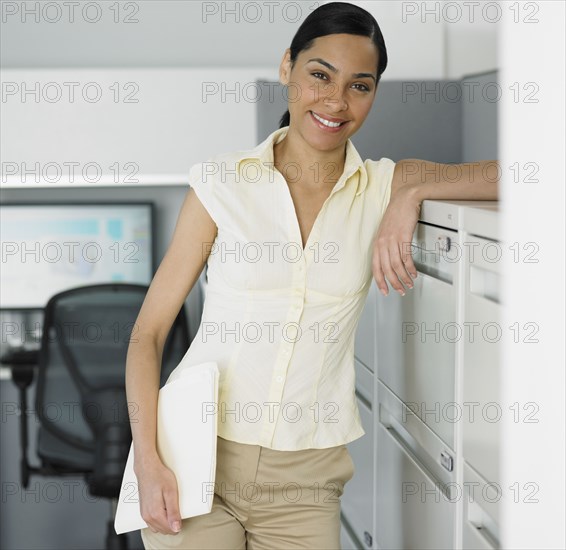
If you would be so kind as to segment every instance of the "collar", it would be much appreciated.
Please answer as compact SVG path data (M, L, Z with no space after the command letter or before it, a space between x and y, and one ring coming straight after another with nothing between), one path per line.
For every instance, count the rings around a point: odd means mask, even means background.
M367 172L363 161L354 145L349 138L346 144L346 157L344 171L337 184L334 190L336 191L343 187L349 181L357 181L357 188L356 195L363 193L367 185ZM243 151L241 156L235 161L238 168L239 169L241 163L247 160L258 160L261 166L271 170L274 164L274 157L273 153L274 145L282 141L288 132L289 126L285 126L272 132L266 139L254 148L249 150ZM360 173L358 178L350 178L359 170Z

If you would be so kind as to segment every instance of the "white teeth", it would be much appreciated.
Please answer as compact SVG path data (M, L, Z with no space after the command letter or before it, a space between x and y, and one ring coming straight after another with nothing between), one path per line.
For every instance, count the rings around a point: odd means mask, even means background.
M339 126L343 123L334 123L326 120L320 117L313 112L311 111L314 117L315 118L323 124L329 127L330 127L334 128Z

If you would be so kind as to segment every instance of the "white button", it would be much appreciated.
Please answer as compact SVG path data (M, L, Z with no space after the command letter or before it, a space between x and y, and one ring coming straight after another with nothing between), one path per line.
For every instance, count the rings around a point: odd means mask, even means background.
M277 376L276 380L278 381L276 382L281 382L283 380L282 376Z

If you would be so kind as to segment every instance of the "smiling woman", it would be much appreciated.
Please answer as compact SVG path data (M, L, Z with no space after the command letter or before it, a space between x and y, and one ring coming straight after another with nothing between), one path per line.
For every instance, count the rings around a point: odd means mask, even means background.
M287 180L301 226L307 235L338 177L343 174L346 157L346 144L365 122L375 100L380 79L387 66L387 52L382 34L374 18L359 7L340 2L334 2L320 7L302 24L283 56L280 68L280 81L289 88L289 108L280 119L280 128L289 126L286 138L274 145L274 164ZM498 198L499 166L495 160L482 161L473 165L451 165L452 172L459 171L467 176L457 179L446 177L448 165L417 159L404 159L396 163L391 179L383 183L390 191L384 196L386 203L376 205L376 212L387 212L379 224L372 253L373 257L372 271L378 287L385 296L389 293L386 278L397 292L405 296L404 286L413 288L412 280L417 274L407 243L411 242L423 199L493 200ZM365 160L366 172L389 159L377 161ZM287 166L295 171L298 164L301 176L293 181L287 172Z
M340 548L340 498L355 469L346 445L364 435L355 392L354 338L372 280L372 253L389 276L400 268L393 252L415 227L420 199L450 193L446 183L419 179L430 167L420 161L362 160L350 138L364 123L376 97L381 76L387 65L387 51L379 25L371 14L354 4L332 2L319 7L304 20L280 62L280 81L294 92L279 127L254 149L220 154L192 167L189 177L191 187L183 204L170 248L153 280L137 320L145 338L127 351L127 400L145 404L132 427L137 462L134 467L139 483L141 514L149 527L140 531L146 548L262 548ZM208 285L201 324L184 359L185 366L214 360L219 366L218 445L215 492L211 513L181 519L175 478L160 460L155 449L156 429L157 361L168 329L206 261ZM461 194L474 194L467 185L460 186ZM483 198L493 192L486 186Z
M337 84L332 82L326 72L330 70L330 75L360 81L351 85L359 86L358 90L366 92L370 98L370 109L380 80L388 64L388 58L384 38L377 22L368 12L354 5L342 2L333 2L320 7L311 16L307 17L298 30L284 56L286 78L281 82L288 85L290 72L296 67L308 79L310 74L311 82L296 82L301 93L311 90L317 97L320 91L317 79L324 81L323 91L328 92L336 88ZM343 57L347 52L356 57L362 54L367 55L366 59L356 59L352 64L342 65L349 70L366 63L369 69L365 72L354 72L342 75L340 69L330 63L328 59L338 59L344 62L348 61ZM312 48L316 40L317 47L324 43L330 47L329 57L324 58L313 54ZM291 121L291 112L294 102L281 118L280 127L289 126ZM341 39L342 43L334 42L335 38Z

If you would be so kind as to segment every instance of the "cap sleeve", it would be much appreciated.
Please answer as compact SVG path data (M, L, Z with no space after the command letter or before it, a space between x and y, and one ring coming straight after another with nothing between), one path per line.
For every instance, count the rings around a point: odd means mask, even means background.
M194 190L200 201L216 224L218 226L219 222L218 217L217 201L215 196L216 186L214 175L205 173L203 169L203 163L197 163L190 168L189 175L189 185Z
M389 204L391 196L393 175L396 163L391 158L382 157L379 161L366 159L366 167L368 174L368 179L369 199L375 206L377 214L377 218L381 220Z
M385 157L379 160L382 163L381 168L381 179L382 179L380 187L381 188L380 197L381 210L379 211L382 217L390 202L392 187L392 180L396 163L391 159Z

